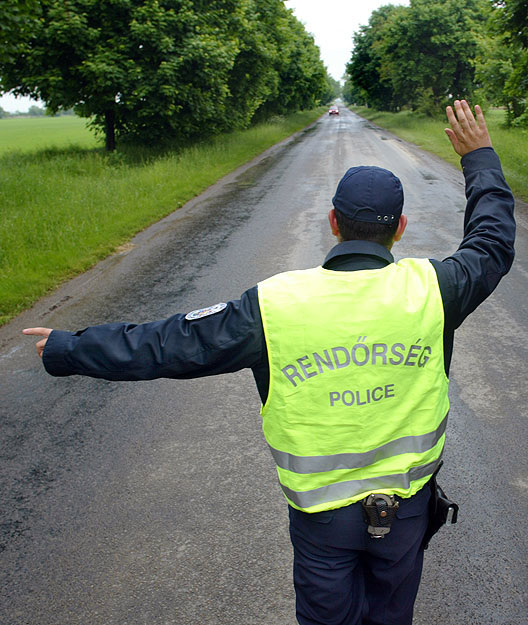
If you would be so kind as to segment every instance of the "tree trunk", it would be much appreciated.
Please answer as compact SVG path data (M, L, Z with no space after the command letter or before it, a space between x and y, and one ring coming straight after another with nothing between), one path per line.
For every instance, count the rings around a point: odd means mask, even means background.
M116 146L115 143L115 110L106 110L105 113L105 145L106 151L114 151Z

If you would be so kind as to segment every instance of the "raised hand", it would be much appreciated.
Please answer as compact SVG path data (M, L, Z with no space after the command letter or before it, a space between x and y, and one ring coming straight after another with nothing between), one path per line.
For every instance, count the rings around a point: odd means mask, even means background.
M447 117L451 127L444 130L448 136L455 151L461 156L480 148L485 147L491 147L492 144L481 107L477 105L475 106L476 118L474 117L470 107L466 100L457 100L454 102L455 112L451 106L446 107Z

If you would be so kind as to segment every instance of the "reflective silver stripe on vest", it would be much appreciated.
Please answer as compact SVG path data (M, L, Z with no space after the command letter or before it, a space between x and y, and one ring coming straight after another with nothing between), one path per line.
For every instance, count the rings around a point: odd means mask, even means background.
M403 437L392 441L370 451L359 453L345 453L322 456L298 456L277 450L270 446L271 452L277 465L281 468L299 474L306 474L339 470L350 470L365 467L385 459L398 455L408 453L423 453L433 448L445 432L447 423L447 415L435 431L423 435Z
M433 474L441 461L441 457L423 466L412 467L407 473L382 476L360 480L352 480L329 485L306 491L294 491L281 484L282 489L287 498L300 508L306 509L316 505L347 499L364 493L390 489L409 489L411 482Z

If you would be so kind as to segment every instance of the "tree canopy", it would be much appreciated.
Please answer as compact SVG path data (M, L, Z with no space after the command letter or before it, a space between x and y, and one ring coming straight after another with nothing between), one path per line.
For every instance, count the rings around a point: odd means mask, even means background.
M327 96L327 73L313 39L280 0L40 0L35 3L31 29L12 37L14 53L0 60L1 89L43 100L51 112L73 108L77 114L92 118L92 126L105 132L107 149L114 149L116 136L154 143L168 139L180 142L226 130L246 127L255 119L314 106Z
M509 123L515 126L528 127L528 3L524 0L498 0L494 2L495 8L491 20L491 32L488 42L488 55L483 55L478 66L480 71L479 77L484 81L485 85L490 84L489 95L496 102L506 107Z
M507 108L509 122L521 125L525 123L528 88L528 3L523 0L412 0L409 6L384 6L372 13L368 25L363 26L354 37L354 46L347 70L348 78L344 92L348 101L366 104L379 109L397 111L404 107L433 114L442 110L456 98L478 98Z
M347 66L347 72L350 80L345 89L345 94L348 98L354 93L354 99L363 101L374 107L384 110L396 110L398 105L391 79L386 76L386 71L382 66L384 61L380 49L387 26L391 19L404 8L391 5L386 5L374 11L371 15L368 26L362 26L359 32L354 35L354 51L350 62Z
M0 64L13 61L16 56L23 53L25 40L29 35L32 28L36 25L39 14L38 0L2 0L2 13L0 23Z

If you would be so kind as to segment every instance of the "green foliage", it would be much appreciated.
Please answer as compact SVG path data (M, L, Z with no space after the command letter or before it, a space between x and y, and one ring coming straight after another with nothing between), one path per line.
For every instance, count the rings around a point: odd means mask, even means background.
M368 25L361 27L359 33L354 34L354 48L351 59L347 67L347 73L349 77L349 83L347 87L347 98L353 95L356 101L363 101L369 105L384 110L396 110L398 106L390 78L384 76L382 66L383 60L380 51L380 47L387 25L393 17L405 8L386 5L372 12Z
M494 2L495 8L490 21L490 30L487 43L487 55L478 59L477 70L484 82L484 91L491 101L506 107L508 124L517 127L528 127L528 3L524 0L498 0Z
M72 108L80 115L91 118L92 126L106 135L107 149L114 149L114 136L155 145L168 139L183 142L230 129L247 127L259 113L276 114L312 107L323 97L327 85L326 72L312 39L281 0L63 0L40 0L41 16L30 33L21 38L26 50L10 61L0 62L3 89L43 100L51 112Z
M487 36L483 45L483 54L476 59L476 78L482 86L480 90L483 97L496 106L503 106L506 111L506 120L509 125L520 127L527 127L528 123L526 105L528 97L528 49L524 49L515 44L509 43L509 37L502 33L495 33Z
M480 86L479 101L483 98L497 106L505 105L504 90L505 83L513 70L510 46L504 41L503 37L493 36L489 34L484 34L481 39L480 52L475 61L476 72L475 79Z
M35 105L33 105L29 107L27 115L31 116L41 116L45 115L45 110Z
M229 75L227 86L229 94L226 102L227 117L223 127L228 128L247 128L256 112L270 97L277 90L279 79L273 63L276 55L276 49L272 42L266 37L260 17L259 8L260 2L249 2L244 15L238 37L238 53Z
M515 127L519 127L528 128L528 49L523 49L519 54L517 60L513 66L512 71L505 83L504 94L507 100L506 104L508 115L507 119L509 124Z
M269 95L256 111L255 120L262 120L272 115L281 115L297 110L310 109L321 102L325 94L327 73L319 55L319 50L315 45L312 36L308 34L302 25L284 5L281 0L254 0L257 19L264 37L273 51L271 59L274 76L273 87Z
M342 96L343 90L341 84L331 76L327 75L326 79L327 85L327 89L324 95L322 96L321 101L324 104L328 104L333 100L337 98Z
M493 3L497 9L496 14L496 19L501 31L508 34L510 40L519 44L524 48L528 48L528 3L524 0L494 0Z
M38 0L2 0L0 26L0 63L12 62L17 56L26 52L27 48L25 42L31 31L35 27L37 23L39 12L39 5Z
M362 102L380 110L396 111L408 108L433 116L443 113L445 106L457 98L464 98L506 107L509 123L522 127L527 121L526 107L528 98L528 3L523 0L412 0L409 7L387 5L373 12L368 25L361 28L354 38L354 49L347 70L349 78L345 90L347 101Z
M365 91L355 85L349 77L345 82L342 91L342 96L346 103L358 106L362 105L366 105L368 101Z
M410 6L395 14L387 24L378 45L378 52L382 58L382 76L391 82L397 100L414 108L419 108L425 113L436 114L444 109L446 103L456 98L471 98L474 86L474 71L472 61L478 50L478 40L472 26L486 19L486 7L484 3L472 0L412 0Z

